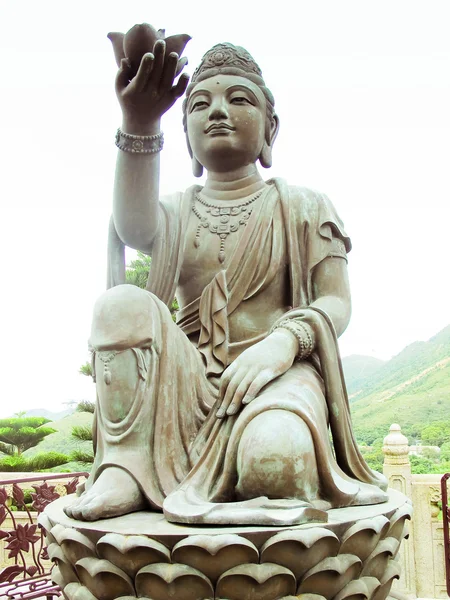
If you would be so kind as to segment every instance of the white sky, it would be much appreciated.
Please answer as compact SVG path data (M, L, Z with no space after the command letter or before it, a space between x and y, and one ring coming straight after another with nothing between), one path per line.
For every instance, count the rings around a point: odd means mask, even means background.
M3 368L0 416L39 406L58 411L64 401L94 397L93 383L76 372L86 358L92 304L105 287L107 225L110 213L115 156L114 135L121 114L113 90L116 67L107 32L128 30L134 23L146 21L166 29L167 34L188 33L194 38L187 47L191 73L205 51L215 43L226 40L245 47L255 56L275 97L282 128L275 147L273 168L265 174L324 191L333 201L353 241L350 268L354 308L352 322L341 342L342 354L369 354L387 359L416 339L427 339L450 323L449 295L450 139L450 2L430 0L359 0L197 1L91 1L0 0L1 45L1 189L4 274L1 317ZM193 182L181 124L181 101L163 120L166 142L163 153L162 192L184 189Z

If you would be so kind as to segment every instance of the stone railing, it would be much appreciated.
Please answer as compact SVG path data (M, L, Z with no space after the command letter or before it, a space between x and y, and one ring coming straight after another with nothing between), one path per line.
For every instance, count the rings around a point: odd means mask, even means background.
M413 507L413 517L411 522L409 539L405 540L402 546L400 557L402 572L401 582L394 583L394 589L412 598L447 598L444 547L444 540L440 483L442 475L436 474L416 475L411 473L408 440L402 433L399 425L393 424L384 442L383 450L385 458L383 471L388 479L390 487L402 492L411 499Z

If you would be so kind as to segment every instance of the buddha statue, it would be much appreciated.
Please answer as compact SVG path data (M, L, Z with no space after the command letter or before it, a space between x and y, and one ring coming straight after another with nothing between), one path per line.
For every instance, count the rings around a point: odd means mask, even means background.
M95 304L90 340L97 393L94 430L95 462L84 490L65 511L70 517L90 521L140 510L162 511L169 522L193 524L290 525L313 521L326 521L329 508L381 503L386 500L386 480L367 466L358 449L352 431L349 407L337 343L349 321L351 310L347 263L351 242L331 202L323 193L287 184L283 179L263 180L256 166L270 167L279 124L272 93L266 86L260 68L246 49L227 43L215 45L204 56L191 81L182 71L186 60L180 58L189 36L166 38L148 25L139 25L126 34L110 34L119 66L115 87L124 118L116 137L118 151L109 242L109 288ZM160 130L161 117L183 95L183 123L195 177L207 172L205 186L194 185L185 192L159 197L159 176L164 137ZM137 249L153 257L146 291L125 283L124 246ZM176 295L180 307L175 324L168 308Z

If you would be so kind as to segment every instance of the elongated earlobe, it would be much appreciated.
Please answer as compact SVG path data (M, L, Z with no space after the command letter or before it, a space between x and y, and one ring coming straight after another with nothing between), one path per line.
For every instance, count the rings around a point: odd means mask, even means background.
M262 167L265 168L270 168L272 165L272 151L271 146L270 146L265 142L262 149L259 157L259 161Z
M272 148L279 131L279 120L278 116L274 113L271 118L270 122L266 126L266 135L263 147L260 154L259 159L260 163L263 168L270 168L272 165Z
M193 175L196 177L201 177L203 173L203 165L197 160L195 156L193 156L192 159L192 167Z

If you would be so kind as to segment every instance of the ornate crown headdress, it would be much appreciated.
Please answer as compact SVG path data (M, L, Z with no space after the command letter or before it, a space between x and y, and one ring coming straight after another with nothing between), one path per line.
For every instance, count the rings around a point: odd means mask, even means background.
M191 79L192 83L203 80L209 76L208 71L214 70L214 74L220 73L227 74L238 74L243 72L247 75L256 75L258 79L257 83L264 84L261 69L250 54L244 48L228 43L221 43L216 45L206 52L202 59L201 63L195 71Z

